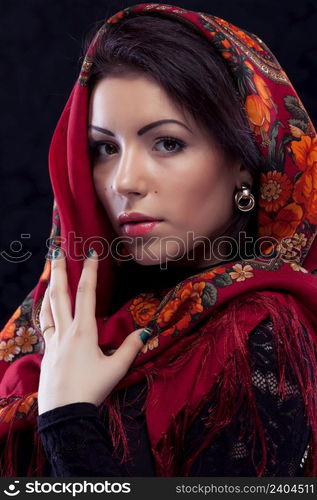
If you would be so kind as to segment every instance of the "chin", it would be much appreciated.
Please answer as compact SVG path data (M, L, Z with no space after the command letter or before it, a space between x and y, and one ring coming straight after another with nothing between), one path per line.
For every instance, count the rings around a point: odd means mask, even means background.
M154 266L162 266L162 268L166 268L175 263L184 259L186 252L180 252L179 246L173 243L168 245L161 245L161 240L158 245L149 245L144 248L140 245L139 247L135 245L136 246L125 247L128 254L132 257L133 261L140 265L145 267Z
M158 266L162 264L162 262L158 259L159 260L147 259L141 259L143 260L137 259L133 259L135 263L141 266L147 267L154 266Z

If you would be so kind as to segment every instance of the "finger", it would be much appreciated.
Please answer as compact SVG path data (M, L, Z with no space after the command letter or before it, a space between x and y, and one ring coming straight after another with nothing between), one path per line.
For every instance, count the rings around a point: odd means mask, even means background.
M144 345L145 341L149 338L149 335L146 336L143 332L147 329L142 328L137 330L136 330L129 335L125 339L120 346L116 351L111 357L114 361L118 362L123 371L127 371L138 353ZM142 334L142 337L139 335Z
M80 279L78 285L76 296L75 311L74 320L80 324L86 323L95 320L96 296L97 275L98 263L98 255L94 249L90 249L84 263Z
M49 296L51 308L57 331L63 332L67 328L72 321L71 306L71 302L68 293L68 283L66 269L66 261L64 253L61 249L57 249L59 252L54 251L51 269L51 274L49 292Z
M46 329L48 325L54 325L54 320L51 309L48 291L48 287L47 287L42 300L41 308L39 316L40 326L42 334L46 342L53 334L55 329L55 327L50 328ZM45 328L46 330L44 331Z

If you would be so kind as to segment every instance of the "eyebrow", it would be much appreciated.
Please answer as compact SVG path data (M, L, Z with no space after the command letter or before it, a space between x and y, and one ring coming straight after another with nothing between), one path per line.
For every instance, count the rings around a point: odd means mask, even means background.
M161 120L153 122L141 128L137 133L140 136L144 134L154 127L157 127L163 124L168 123L175 123L180 125L185 128L190 132L193 133L185 124L177 120L171 119L163 119L165 120ZM115 134L109 130L90 124L88 126L89 129L93 129L105 134L115 137Z

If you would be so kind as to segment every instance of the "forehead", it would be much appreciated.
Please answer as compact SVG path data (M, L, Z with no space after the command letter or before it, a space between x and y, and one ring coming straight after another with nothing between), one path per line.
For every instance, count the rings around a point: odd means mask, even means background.
M152 79L143 75L131 75L127 76L111 76L103 78L96 83L91 92L90 98L89 109L90 117L97 118L101 118L106 114L115 117L130 115L135 118L140 117L151 119L155 113L155 119L171 117L180 118L189 123L193 121L190 114L185 110L167 94L163 87ZM165 116L167 112L170 116Z

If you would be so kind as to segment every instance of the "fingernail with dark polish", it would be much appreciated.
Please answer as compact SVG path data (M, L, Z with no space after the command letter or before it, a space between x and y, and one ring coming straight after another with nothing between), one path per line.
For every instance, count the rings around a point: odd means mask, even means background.
M87 258L91 257L94 253L94 249L92 248L90 248L86 254L86 255Z
M144 328L142 332L139 335L143 343L144 345L152 335L153 329L149 328Z
M59 256L59 252L60 250L61 249L58 248L54 249L52 256L54 260L55 259Z

